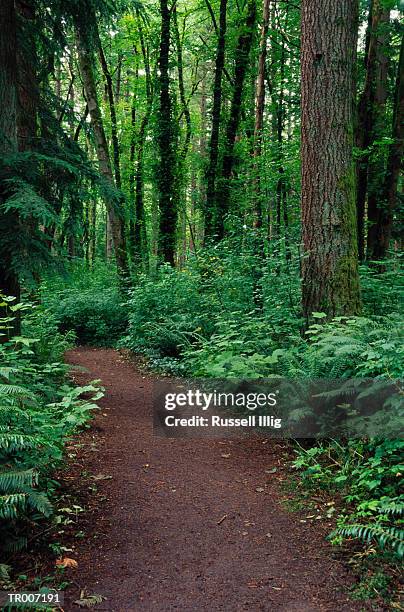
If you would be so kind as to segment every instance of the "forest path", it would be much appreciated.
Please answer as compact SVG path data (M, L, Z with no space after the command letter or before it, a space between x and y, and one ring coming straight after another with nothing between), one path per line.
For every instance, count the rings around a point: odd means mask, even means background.
M69 362L86 368L89 372L74 374L80 383L99 377L106 391L91 429L84 437L85 443L78 460L88 473L113 477L95 482L107 499L95 512L91 529L98 537L81 540L74 555L80 565L74 576L75 585L68 590L65 611L80 609L71 602L79 597L80 587L108 598L95 609L124 612L152 612L279 611L314 611L358 610L364 607L349 601L343 591L349 582L346 571L324 539L327 528L321 521L299 522L305 516L286 511L280 502L279 478L284 450L278 443L261 439L168 439L154 436L152 426L152 376L138 370L117 352L109 349L77 348L66 355Z

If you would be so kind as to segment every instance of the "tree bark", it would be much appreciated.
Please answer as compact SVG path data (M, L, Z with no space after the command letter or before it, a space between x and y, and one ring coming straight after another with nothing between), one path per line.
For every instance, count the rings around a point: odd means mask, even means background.
M98 32L97 33L100 62L105 79L107 92L111 123L111 135L113 154L113 162L116 187L121 191L122 185L120 163L120 152L118 134L117 118L116 114L115 101L112 79Z
M357 237L355 195L355 176L352 152L353 144L354 73L358 25L358 9L357 0L302 0L302 42L301 65L302 89L301 113L302 147L302 236L304 253L302 263L302 302L304 315L309 319L313 311L324 311L328 316L357 314L360 309L360 297L357 256Z
M386 39L386 24L389 18L389 10L383 10L379 0L372 0L369 11L369 16L366 45L366 56L365 60L366 70L365 85L358 106L358 122L356 138L356 146L364 152L357 163L357 217L358 251L360 262L365 259L365 229L366 203L367 195L372 193L368 215L375 223L376 207L376 181L381 177L375 177L379 168L373 164L371 168L367 151L376 138L377 131L380 127L381 118L384 113L386 98L387 60L385 51Z
M398 64L395 91L395 98L392 131L392 136L393 142L390 146L385 177L382 194L375 226L376 232L370 255L373 259L380 260L385 258L390 244L394 215L397 203L397 196L398 184L404 150L404 35L401 41L400 55Z
M79 19L75 19L75 31L79 65L95 140L99 170L105 181L104 198L106 204L108 220L110 226L115 253L116 261L119 272L125 275L127 274L127 263L124 227L124 217L122 209L122 196L116 192L109 154L108 146L98 99L93 65L94 59L85 28Z
M267 54L267 41L269 25L270 10L270 0L263 0L263 15L261 28L260 47L258 62L258 73L256 83L255 112L254 141L254 226L261 229L263 221L262 198L260 180L260 172L259 161L261 156L262 146L262 141L263 123L265 103L265 70Z
M212 124L209 149L209 163L206 175L206 198L205 221L205 237L211 238L215 231L216 211L216 182L219 148L219 141L220 123L222 99L222 77L224 68L225 56L225 42L227 22L227 0L220 0L218 41L217 46L213 91Z
M240 122L243 90L250 52L253 40L256 17L256 0L249 0L247 7L247 14L245 24L242 25L242 30L239 36L236 49L234 86L230 111L230 115L226 131L225 145L220 178L220 183L217 188L216 201L217 218L216 223L216 234L218 239L223 238L225 231L225 222L230 206L230 181L234 164L234 147Z
M176 151L172 118L172 107L170 89L169 64L170 46L170 32L171 12L168 6L168 0L160 0L161 28L159 60L160 78L160 110L157 129L160 158L158 178L160 218L159 231L159 259L174 266L175 260L176 233L177 223L177 206L175 199Z
M17 153L17 61L16 16L14 0L3 0L0 4L0 157L3 161ZM0 175L0 293L20 299L20 286L18 276L14 269L11 252L10 235L18 230L18 216L14 213L6 213L1 206L10 191L5 182L10 176L9 169L3 165ZM4 335L0 335L0 342L6 341L8 337L18 332L19 322L17 318L10 330L1 330ZM8 316L7 308L0 308L0 317Z

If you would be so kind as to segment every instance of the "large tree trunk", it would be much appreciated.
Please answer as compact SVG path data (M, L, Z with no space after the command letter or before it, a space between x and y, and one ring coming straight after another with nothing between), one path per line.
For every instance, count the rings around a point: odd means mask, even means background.
M14 0L3 0L0 4L0 158L3 160L17 153L17 70L16 17ZM7 166L2 165L0 176L0 293L18 298L20 294L20 287L18 277L14 269L11 254L12 245L10 239L14 232L18 232L18 216L14 213L6 213L2 210L1 205L8 195L8 188L4 181L11 177ZM8 336L18 332L18 320L16 326L9 330L2 330L0 341L6 341ZM1 308L0 317L7 315L7 311Z
M397 71L393 120L392 133L393 142L390 147L382 195L380 199L380 204L378 208L378 214L375 225L376 229L376 233L375 238L372 244L372 249L370 256L374 259L379 260L385 258L390 244L393 222L393 218L397 203L397 191L404 150L404 35L401 42L400 56Z
M263 218L261 185L260 184L260 160L262 148L262 141L263 123L265 103L265 76L267 52L267 40L269 25L270 9L270 0L263 0L263 15L261 28L260 47L258 62L258 73L256 83L255 110L254 143L254 210L255 216L254 223L257 228L262 227Z
M358 247L359 259L363 261L365 254L365 222L366 200L369 193L368 208L368 217L372 223L376 223L378 190L377 186L379 181L380 162L370 164L368 151L370 147L377 138L383 119L387 94L387 75L388 59L385 51L387 34L386 29L390 12L382 7L380 0L372 0L369 12L365 63L366 67L366 76L364 89L360 98L358 108L358 123L356 139L357 147L364 152L357 164L357 217Z
M215 231L216 207L216 182L219 148L219 137L222 99L222 80L225 58L225 41L227 22L227 0L220 0L219 23L218 37L213 90L212 123L209 150L209 163L206 175L206 198L205 221L205 237L212 237Z
M234 164L234 147L239 126L241 113L243 89L247 70L251 46L253 41L256 18L256 4L255 0L249 0L247 7L246 23L242 25L242 30L239 36L236 50L235 65L234 86L229 119L226 131L225 145L221 172L216 197L216 208L218 212L216 227L217 229L217 236L220 240L224 235L226 214L228 214L230 203L230 181Z
M106 188L104 192L104 199L106 204L108 219L112 236L118 270L126 276L127 270L127 261L125 244L124 221L124 216L122 208L122 197L116 192L105 131L99 105L94 72L94 58L85 27L78 18L75 22L76 39L79 65L95 140L97 156L100 172L106 183Z
M302 0L302 49L301 62L302 92L301 111L302 133L302 231L304 253L302 263L302 298L304 314L308 319L313 311L321 311L330 316L356 314L360 308L360 298L357 253L357 238L355 196L355 173L352 155L353 141L354 73L358 25L357 20L357 0Z
M170 90L169 63L170 47L170 32L171 12L168 6L168 0L160 0L161 28L159 61L160 77L160 109L157 128L160 159L158 178L160 216L159 259L174 266L175 260L176 233L177 223L177 204L175 200L176 151L172 118L172 108Z

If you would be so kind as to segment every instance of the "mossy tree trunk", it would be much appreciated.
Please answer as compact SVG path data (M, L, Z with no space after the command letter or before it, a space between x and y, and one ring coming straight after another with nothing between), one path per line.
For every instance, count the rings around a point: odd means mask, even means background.
M393 142L390 146L383 188L377 212L375 227L374 238L371 244L371 250L370 255L373 259L380 260L385 258L389 249L393 225L394 215L397 204L397 197L398 185L404 150L404 35L401 41L400 55L397 70L395 93L395 100L393 116L392 135Z
M368 150L383 136L386 119L386 103L388 95L389 39L389 28L390 10L386 8L383 0L372 0L370 11L369 26L366 80L364 90L360 100L359 109L358 144L364 151ZM379 205L382 193L385 167L383 155L377 150L371 155L365 153L359 161L358 182L358 222L359 252L360 260L364 258L364 220L365 204L367 199L367 219L369 224L367 239L367 257L372 257L373 245L376 239Z
M241 31L237 43L235 59L234 85L229 118L227 126L224 147L224 151L221 171L216 191L216 201L215 208L217 212L216 227L216 235L218 239L223 238L225 231L225 222L230 206L230 182L235 161L234 150L236 138L240 123L244 87L245 79L248 67L249 58L254 36L256 21L256 0L249 0L246 10L246 21L241 26Z
M302 131L302 193L301 197L303 254L302 263L302 302L304 314L308 319L313 311L323 311L329 316L354 314L360 311L360 294L358 273L355 186L355 172L352 153L353 145L354 73L358 25L358 0L302 0L302 44L301 65L302 87L301 115Z
M209 148L209 161L206 176L206 197L205 220L205 237L211 238L215 231L216 209L216 182L219 151L219 143L220 123L222 100L222 81L225 59L226 29L227 27L227 0L220 0L218 36L213 90L212 123Z
M263 10L260 39L260 44L255 96L255 114L254 137L254 226L261 229L263 222L263 199L261 190L260 173L260 161L262 149L262 143L264 119L265 97L265 76L267 53L267 42L269 26L270 8L270 0L263 0Z
M176 161L176 151L174 129L172 117L172 106L170 90L169 62L170 52L170 38L171 10L168 5L168 0L160 0L161 29L159 59L160 76L159 80L160 90L160 106L158 119L157 132L160 160L157 179L159 194L160 222L159 227L159 251L158 256L160 261L175 265L175 255L177 220L177 203L175 199Z
M116 188L113 175L108 146L101 112L99 104L94 71L94 55L85 25L78 16L75 20L75 30L78 61L95 141L99 170L105 181L104 190L104 198L107 210L108 223L110 227L118 270L122 276L127 276L127 257L125 241L125 227L123 207L123 198L121 194Z

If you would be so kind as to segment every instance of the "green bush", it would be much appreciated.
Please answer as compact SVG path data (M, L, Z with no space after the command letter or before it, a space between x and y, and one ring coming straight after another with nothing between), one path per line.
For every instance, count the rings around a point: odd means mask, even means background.
M162 359L161 364L165 366L168 358L180 360L182 371L195 376L220 376L230 375L256 378L265 375L268 370L267 358L280 347L289 346L298 340L300 321L295 312L296 304L292 304L290 298L292 285L298 285L297 260L290 264L290 269L282 269L271 258L264 262L254 251L254 242L249 242L247 236L244 242L230 239L213 248L206 248L188 261L186 269L176 270L169 267L161 268L154 278L143 277L139 279L139 284L131 291L128 303L129 319L128 332L121 344L135 351L141 351ZM273 291L274 281L278 284L277 291Z
M41 300L46 309L51 311L54 323L62 333L71 332L75 335L77 342L81 344L104 345L109 346L114 345L124 332L127 326L127 312L123 304L124 299L118 288L117 277L106 266L98 265L94 271L90 271L83 265L74 267L62 278L48 277L41 285Z
M297 456L293 466L301 472L304 485L310 488L322 487L333 493L338 493L346 505L338 518L337 527L328 537L338 544L343 538L356 538L368 543L372 542L384 549L391 549L400 559L404 554L404 536L402 516L404 512L403 477L404 467L403 462L404 440L372 439L348 440L343 444L335 440L324 442L308 449L301 447L296 450Z

